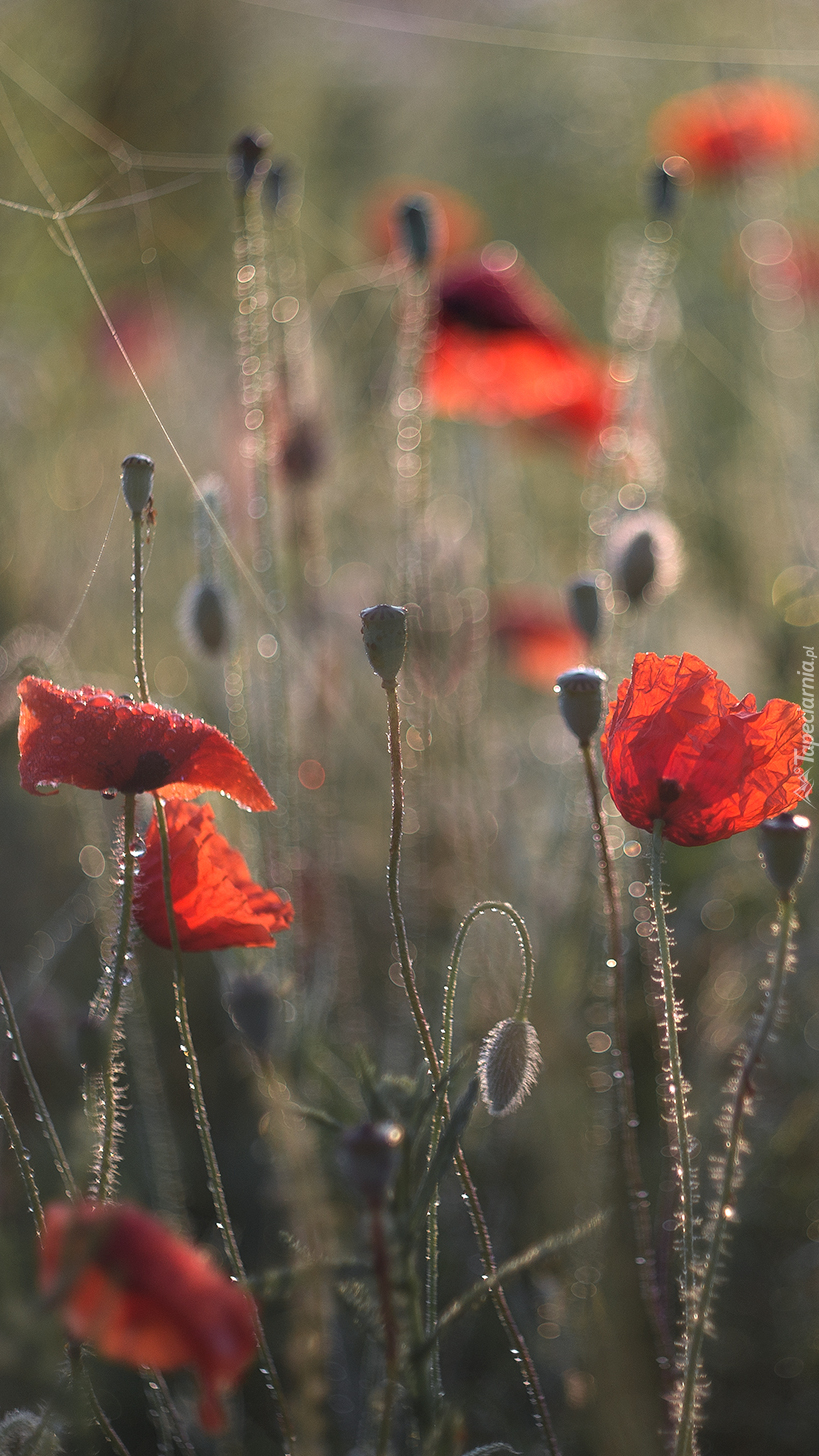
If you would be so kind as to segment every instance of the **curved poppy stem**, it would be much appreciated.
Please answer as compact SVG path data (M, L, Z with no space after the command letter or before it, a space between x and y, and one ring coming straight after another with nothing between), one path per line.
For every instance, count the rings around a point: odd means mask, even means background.
M370 1209L370 1228L373 1265L378 1292L385 1346L386 1377L383 1406L377 1448L377 1456L387 1456L392 1413L397 1388L398 1370L398 1332L393 1301L390 1259L381 1206L374 1202Z
M142 529L142 512L133 512L132 516L133 536L133 644L135 675L141 701L147 704L149 697L144 659L143 600Z
M95 1195L102 1203L112 1192L113 1177L118 1157L117 1151L118 1075L119 1069L117 1051L124 971L130 937L136 861L132 849L135 827L135 793L126 793L124 797L123 830L123 874L122 901L115 959L105 1019L109 1030L109 1045L103 1072L103 1128L99 1157Z
M644 1308L654 1337L656 1351L670 1368L673 1350L666 1315L659 1288L651 1223L651 1210L642 1172L637 1131L639 1125L633 1072L629 1050L624 957L624 939L617 883L605 833L599 786L590 743L581 743L581 749L591 808L592 828L603 885L607 931L608 969L610 973L614 1037L613 1056L617 1063L614 1074L619 1118L620 1145L637 1257L638 1280Z
M395 682L383 681L388 703L388 741L391 765L392 819L388 873L388 894L403 980L431 1078L436 1085L441 1081L441 1068L429 1025L421 1003L413 970L399 890L400 855L403 815L403 788L399 709ZM551 1456L561 1456L550 1413L530 1351L515 1321L501 1285L496 1283L492 1290L492 1297L500 1322L521 1370L525 1388L539 1429L542 1433ZM462 1150L458 1144L455 1151L454 1160L477 1240L484 1273L490 1278L496 1274L497 1268L490 1236L478 1195ZM448 1099L444 1093L444 1110L448 1113ZM431 1318L435 1320L437 1311L433 1308Z
M770 979L756 1032L748 1045L733 1092L727 1131L726 1150L713 1224L708 1238L701 1282L695 1293L691 1324L690 1342L682 1385L679 1421L674 1449L675 1456L688 1456L692 1450L697 1421L698 1395L704 1339L708 1329L711 1308L727 1227L733 1215L733 1200L743 1140L744 1120L756 1094L752 1078L780 1009L785 976L788 965L794 906L793 895L787 894L779 901L778 942Z
M663 904L662 869L662 853L663 819L654 822L651 860L652 894L658 943L662 988L665 1040L664 1047L668 1057L665 1071L668 1101L673 1118L676 1147L683 1257L682 1282L687 1361L694 1272L694 1204L686 1090L680 1056L677 1029L681 1009L676 999L673 966Z
M3 976L0 972L0 1000L13 1044L18 1065L50 1148L54 1164L68 1198L77 1198L78 1190L72 1171L29 1061L15 1014L11 997Z
M228 1208L202 1087L200 1071L190 1027L185 989L185 975L172 898L170 849L164 805L156 791L154 797L162 856L163 891L174 965L174 993L176 1020L179 1028L181 1049L185 1059L196 1126L207 1172L208 1183L226 1256L236 1280L244 1290L249 1291L249 1285ZM256 1336L261 1357L260 1368L275 1402L276 1415L285 1455L289 1456L294 1446L294 1434L283 1389L258 1312L255 1316Z
M0 1119L3 1123L21 1175L26 1187L30 1209L34 1218L39 1240L43 1240L45 1233L45 1221L42 1203L28 1152L23 1142L20 1132L5 1096L0 1092Z

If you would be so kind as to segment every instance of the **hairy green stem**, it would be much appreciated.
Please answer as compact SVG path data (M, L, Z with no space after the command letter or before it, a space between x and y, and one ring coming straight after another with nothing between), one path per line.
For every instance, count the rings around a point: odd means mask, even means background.
M142 524L142 512L134 512L132 516L133 534L133 578L132 582L133 612L133 645L135 676L141 701L146 704L149 700L144 658L143 611Z
M662 871L662 845L663 821L659 819L654 823L651 865L653 902L657 934L662 986L665 1036L667 1092L674 1123L683 1254L682 1285L686 1339L686 1361L688 1356L688 1340L694 1272L694 1202L686 1089L681 1063L677 1030L678 1007L674 987L674 974L663 904Z
M45 1231L45 1222L41 1200L28 1153L8 1103L4 1095L0 1091L0 1119L3 1123L20 1172L26 1186L30 1206L37 1228L38 1237L42 1241Z
M598 780L590 743L580 744L591 808L592 825L602 880L606 913L608 964L611 976L614 1041L612 1055L616 1063L614 1079L616 1088L620 1145L637 1259L638 1280L643 1304L654 1338L656 1352L668 1368L672 1364L673 1350L666 1314L657 1279L656 1260L652 1234L651 1211L642 1171L637 1130L639 1125L633 1072L629 1049L623 930L617 883L606 837Z
M374 1203L370 1210L373 1265L378 1292L385 1346L386 1375L383 1405L376 1456L387 1456L392 1413L397 1389L398 1367L398 1333L392 1291L391 1263L381 1207Z
M436 1085L441 1081L441 1067L428 1022L421 1003L413 971L399 891L400 854L403 814L403 788L399 714L395 682L383 681L388 703L388 738L391 768L392 802L392 823L388 872L388 894L403 981L430 1074ZM493 1302L512 1351L521 1368L524 1383L538 1426L542 1432L551 1456L561 1456L551 1417L529 1349L512 1315L502 1287L498 1284L493 1289ZM497 1271L491 1240L476 1189L462 1151L459 1145L455 1153L455 1164L469 1210L485 1274L491 1278Z
M702 1277L695 1293L686 1366L683 1379L679 1422L674 1450L676 1456L688 1456L692 1450L697 1422L697 1398L703 1349L727 1227L733 1213L733 1199L741 1151L744 1120L755 1095L753 1076L779 1011L788 959L794 904L792 895L785 895L779 903L778 942L770 979L757 1029L748 1046L733 1092L725 1158L713 1224L708 1237Z
M154 796L161 848L164 898L173 955L175 1013L180 1035L180 1045L186 1063L189 1085L197 1130L206 1167L209 1187L226 1256L235 1278L244 1290L248 1290L249 1285L228 1208L203 1092L199 1066L190 1027L185 989L185 975L172 898L170 847L164 806L158 792ZM289 1456L294 1446L294 1435L283 1390L258 1312L255 1317L256 1335L261 1356L260 1368L275 1401L276 1415L285 1455Z
M136 863L132 850L135 826L135 793L126 793L124 797L123 832L123 876L122 899L115 960L106 1014L109 1032L109 1046L103 1071L104 1119L95 1196L102 1202L110 1196L117 1157L116 1149L117 1115L117 1043L125 964L130 937Z
M14 1048L17 1061L28 1091L42 1125L45 1137L49 1145L56 1170L62 1182L66 1196L76 1198L78 1191L76 1182L28 1058L14 1011L12 1000L2 973L0 973L0 998Z

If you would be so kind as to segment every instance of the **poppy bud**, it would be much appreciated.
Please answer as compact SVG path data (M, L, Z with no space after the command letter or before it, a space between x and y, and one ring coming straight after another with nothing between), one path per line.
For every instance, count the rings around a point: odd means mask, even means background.
M627 513L617 522L607 541L607 563L614 587L626 594L633 604L647 598L655 603L674 589L681 574L683 562L679 534L669 519L662 513L648 509Z
M54 1431L50 1430L42 1415L28 1410L18 1409L9 1412L0 1422L0 1456L23 1456L24 1452L36 1450L39 1456L56 1456L59 1451L58 1439Z
M189 584L181 600L179 610L179 624L194 651L207 657L228 656L231 648L232 630L231 613L227 599L221 588L211 581L195 580Z
M579 667L562 674L557 679L555 690L558 694L560 710L565 724L578 739L581 746L587 745L598 727L603 709L603 687L607 681L606 675L597 668Z
M297 421L291 426L285 439L281 459L282 471L289 484L297 486L309 485L320 472L324 464L326 452L321 431L315 419L306 418Z
M229 175L236 185L239 198L244 197L254 177L256 166L262 157L267 139L262 132L247 132L239 135L232 145L228 168Z
M378 1206L382 1204L395 1173L399 1149L404 1137L404 1129L398 1123L383 1121L377 1123L365 1122L351 1129L343 1136L339 1152L339 1163L348 1180L370 1206Z
M655 160L649 164L646 175L646 198L651 217L669 221L678 210L681 189L691 188L693 180L693 170L687 160L681 156L673 155L661 160Z
M397 218L402 242L411 262L417 266L423 266L428 260L431 249L432 220L429 199L422 195L404 200L397 208Z
M290 190L291 177L289 165L280 162L270 167L265 177L262 189L262 202L272 213L276 213L279 206Z
M360 614L362 622L362 634L369 662L376 674L380 676L384 684L394 683L404 660L407 638L407 613L405 608L393 605L381 604L364 610Z
M226 997L227 1008L238 1030L254 1051L265 1053L268 1049L275 1022L278 998L264 979L258 976L244 975L235 980Z
M121 483L124 497L129 508L134 516L140 516L151 500L154 476L154 462L146 455L132 455L123 460L121 468Z
M590 643L598 635L600 614L598 593L594 578L586 577L577 577L568 584L566 591L567 605L571 619L580 632L584 634Z
M760 827L759 836L759 847L765 870L770 880L781 896L789 896L803 873L807 857L810 822L806 816L785 812L764 821Z
M542 1059L537 1034L530 1022L510 1018L499 1023L490 1031L482 1046L478 1061L478 1068L482 1098L492 1116L504 1116L515 1110L522 1102L535 1084Z

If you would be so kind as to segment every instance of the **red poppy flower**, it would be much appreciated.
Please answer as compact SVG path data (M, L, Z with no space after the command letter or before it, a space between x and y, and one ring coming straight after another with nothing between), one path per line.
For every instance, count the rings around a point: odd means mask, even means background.
M235 946L274 945L273 932L285 929L292 923L293 905L255 883L243 858L216 829L212 806L170 802L166 808L171 864L171 882L175 917L181 948L186 951L207 951ZM168 949L171 944L164 898L161 845L155 814L145 839L145 853L138 861L134 906L135 919L149 939Z
M424 388L436 413L454 418L473 418L492 425L519 419L585 439L599 432L606 414L607 374L603 361L576 338L555 300L527 274L510 245L490 245L480 256L448 267L440 279L438 328L425 363Z
M791 808L811 791L798 766L803 744L804 720L802 710L793 703L774 698L759 712L752 694L738 701L714 671L692 654L660 658L648 652L635 657L631 678L621 682L616 701L611 704L601 744L609 790L619 811L629 823L650 831L656 819L664 820L664 837L683 846L711 843L759 825L765 819Z
M40 1253L39 1288L57 1304L71 1339L89 1343L102 1357L136 1367L151 1367L167 1371L190 1365L195 1370L200 1388L199 1420L204 1430L217 1432L225 1427L225 1417L221 1397L237 1385L256 1347L255 1312L251 1298L213 1265L207 1253L171 1233L158 1219L131 1204L55 1203L46 1209L46 1226Z
M785 164L810 165L819 147L819 106L808 92L766 79L751 79L717 84L673 98L656 113L651 126L652 143L657 153L676 152L688 159L696 171L716 178L753 165Z
M92 790L134 793L161 790L163 799L191 799L205 791L221 791L249 810L272 810L276 805L242 753L218 730L204 722L149 703L145 705L90 686L66 691L47 681L27 676L17 688L22 702L19 726L20 776L23 788L32 793L55 790L61 782Z
M492 631L501 644L504 652L506 670L510 675L528 686L543 690L552 688L560 674L581 661L588 648L587 640L568 619L560 608L553 607L530 595L522 595L516 598L507 597L493 608Z
M436 263L473 245L481 235L486 236L484 218L475 205L458 191L418 177L391 177L378 184L365 202L363 230L369 245L377 256L386 256L403 245L397 215L399 205L407 199L421 195L430 201L433 218L432 259Z

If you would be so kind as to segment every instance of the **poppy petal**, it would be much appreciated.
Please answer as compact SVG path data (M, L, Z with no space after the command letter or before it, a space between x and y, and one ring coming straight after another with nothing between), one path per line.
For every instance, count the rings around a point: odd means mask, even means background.
M658 818L664 821L664 837L676 843L690 845L710 843L757 826L762 821L794 806L810 792L799 765L804 729L803 711L793 703L774 698L759 712L751 694L739 702L711 668L691 654L661 658L649 653L636 656L631 677L620 684L616 701L611 703L601 746L610 793L621 814L631 824L650 831Z
M732 82L723 82L672 98L656 113L651 126L652 142L658 154L681 153L701 174L719 177L750 165L773 162L809 165L819 150L819 109L813 96L804 90L766 79L751 79Z
M232 946L274 945L273 932L287 928L292 923L293 905L254 882L243 858L216 829L212 806L169 802L166 807L171 863L171 880L175 919L181 948L186 951L209 951ZM171 943L164 898L161 843L155 814L145 837L145 852L138 864L135 889L134 916L145 934L157 944L169 949Z
M37 793L45 787L55 790L61 782L96 791L145 792L161 790L163 799L191 799L206 791L220 791L249 810L272 810L276 805L243 754L220 731L200 720L149 703L144 704L87 686L77 690L65 690L44 679L27 676L17 688L21 701L19 735L21 784L28 792Z

